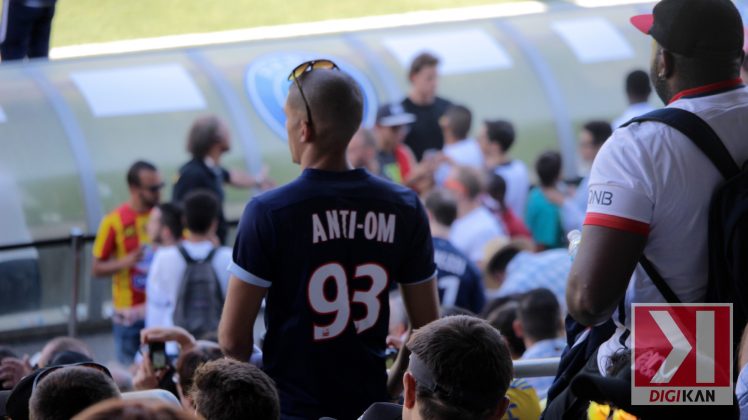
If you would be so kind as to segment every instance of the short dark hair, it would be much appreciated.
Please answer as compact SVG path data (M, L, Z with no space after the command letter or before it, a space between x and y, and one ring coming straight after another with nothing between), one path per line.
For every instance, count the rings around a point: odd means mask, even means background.
M472 113L468 108L462 105L452 105L444 114L448 121L449 127L455 137L459 139L466 139L469 133L472 123Z
M519 358L525 351L526 347L522 338L518 336L514 330L513 323L518 317L518 310L519 304L514 296L514 300L510 300L492 310L486 318L489 323L501 333L512 355Z
M625 85L626 93L632 97L646 101L652 91L649 75L645 71L637 69L637 70L632 71L627 75Z
M163 203L158 206L161 214L161 224L169 230L175 239L181 238L183 234L183 212L181 206L177 203Z
M422 70L427 67L436 67L439 63L439 59L431 53L426 52L422 52L415 57L412 61L409 71L409 77L411 77L418 73Z
M193 395L197 412L207 419L226 420L246 417L247 413L252 413L252 417L263 419L280 419L280 407L278 393L272 380L263 372L251 364L230 359L220 359L206 363L197 369L194 379Z
M93 406L80 413L74 420L102 420L109 419L132 420L196 420L197 417L189 412L164 401L151 398L133 399L122 400L116 399L104 401Z
M224 356L218 344L211 345L199 342L195 348L181 354L177 360L176 365L176 371L179 377L179 384L183 394L188 395L192 392L195 372L201 366L207 362L220 359Z
M87 408L99 402L112 398L119 398L120 394L113 380L101 371L92 368L73 366L61 368L49 374L41 381L33 392L29 404L30 418L36 420L67 420Z
M188 194L184 200L184 213L187 229L192 232L199 234L203 234L208 233L212 223L219 219L220 209L220 204L216 196L212 191L206 190L197 190Z
M524 334L532 340L537 341L554 338L558 337L560 322L560 306L556 297L549 289L543 288L539 288L528 291L519 298L518 314L518 318L523 328Z
M449 228L457 217L457 202L454 196L450 191L440 188L436 188L428 193L424 201L426 209L428 210L437 223L438 223Z
M541 154L536 161L535 167L541 186L546 187L553 187L560 177L562 162L560 153L556 151L546 151Z
M484 123L486 127L486 131L487 137L490 142L498 144L502 151L503 152L507 152L512 146L515 140L516 134L513 124L511 122L504 120L486 120Z
M499 332L483 320L470 316L458 315L439 319L415 331L406 346L421 361L433 376L438 388L432 391L416 381L416 396L423 418L434 419L471 418L482 419L494 412L501 399L505 395L513 376L512 362L507 348ZM470 396L470 401L460 398L460 394Z
M297 79L302 88L309 105L314 125L313 129L318 136L332 140L332 144L320 144L320 148L327 146L338 148L345 148L361 124L363 116L363 95L357 82L343 71L335 70L319 69L312 71L306 72ZM305 106L301 97L297 83L292 83L289 92L289 102L292 107L298 110L304 110Z
M521 250L518 246L512 245L510 244L499 249L496 253L491 256L486 264L486 272L491 275L505 272L506 268L511 261Z
M502 176L492 171L488 173L488 179L487 192L500 206L503 211L505 208L506 182Z
M221 140L221 128L225 126L222 121L215 115L205 115L195 119L188 134L187 147L188 152L196 159L202 159L206 157L212 147Z
M612 135L612 128L609 122L600 120L596 120L594 121L590 121L584 124L583 129L587 131L592 135L593 145L598 147L602 146L607 139Z
M127 174L127 182L129 186L136 187L141 186L140 175L141 171L152 171L156 172L157 168L152 163L142 160L138 160L129 167Z

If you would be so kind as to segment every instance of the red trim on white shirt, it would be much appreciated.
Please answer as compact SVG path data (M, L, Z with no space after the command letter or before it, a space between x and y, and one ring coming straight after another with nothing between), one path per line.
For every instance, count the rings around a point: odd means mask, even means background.
M646 223L638 221L617 216L599 213L588 212L584 221L584 225L600 226L647 236L649 232L649 225Z
M722 81L694 88L684 90L678 93L670 100L668 104L675 102L677 100L687 96L698 95L703 95L711 92L729 88L736 87L742 84L743 80L739 77L734 79Z

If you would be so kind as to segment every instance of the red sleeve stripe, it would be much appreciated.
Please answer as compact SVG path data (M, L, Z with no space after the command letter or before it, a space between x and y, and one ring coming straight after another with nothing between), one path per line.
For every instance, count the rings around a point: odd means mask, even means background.
M584 224L605 227L625 231L647 236L649 232L649 224L621 217L605 214L589 212L586 216Z

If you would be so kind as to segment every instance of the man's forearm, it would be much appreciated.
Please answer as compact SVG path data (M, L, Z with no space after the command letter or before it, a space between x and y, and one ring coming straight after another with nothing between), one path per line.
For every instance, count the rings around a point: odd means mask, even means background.
M112 259L107 261L97 260L95 261L92 268L92 273L94 277L106 277L111 276L120 271L124 269L129 268L128 262L123 259Z
M396 358L389 372L387 386L388 396L393 400L397 399L402 391L403 387L402 378L408 367L410 352L406 345L403 345L400 349ZM410 337L411 331L410 329L406 337Z

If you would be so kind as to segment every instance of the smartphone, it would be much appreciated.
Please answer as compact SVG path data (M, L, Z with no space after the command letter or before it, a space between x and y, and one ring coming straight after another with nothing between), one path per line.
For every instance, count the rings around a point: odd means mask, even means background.
M158 370L165 369L167 366L166 362L165 343L163 342L154 342L149 344L149 355L152 367L154 370Z

